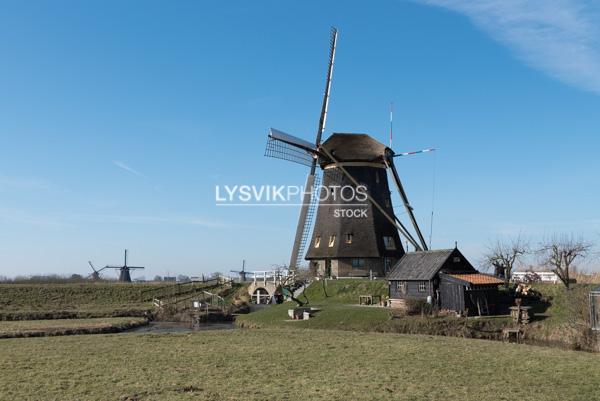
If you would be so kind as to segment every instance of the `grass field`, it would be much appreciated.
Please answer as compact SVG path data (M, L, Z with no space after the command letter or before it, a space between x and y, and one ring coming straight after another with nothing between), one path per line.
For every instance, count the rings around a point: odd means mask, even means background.
M0 284L0 320L25 320L48 319L89 318L129 316L142 316L148 311L152 309L152 298L170 299L177 291L181 291L180 298L186 296L193 296L196 290L207 287L202 284L184 284L179 286L171 284L160 283L154 284L134 284L97 282L71 284ZM235 285L230 289L218 288L210 290L219 293L225 297L232 297L239 286Z
M343 279L338 280L315 281L304 291L308 299L310 304L326 305L327 304L358 304L359 296L364 295L369 295L388 296L388 282L384 280ZM300 297L300 300L305 301L305 297Z
M286 328L309 329L328 329L441 335L499 340L504 327L513 325L509 317L491 317L460 319L453 317L398 316L394 310L374 307L363 307L357 306L359 296L367 294L380 295L387 293L387 281L349 280L334 280L327 282L325 287L322 282L316 282L307 288L306 293L310 305L322 309L314 317L307 321L290 321L287 314L288 309L296 306L291 302L267 308L247 315L239 316L235 322L240 326L250 328ZM543 294L543 301L533 305L535 317L532 323L523 328L526 343L543 344L574 349L599 350L597 341L585 335L585 324L579 331L569 324L569 319L578 313L582 319L587 312L587 306L580 302L586 300L590 285L575 285L569 292L561 285L539 284L535 288ZM575 311L574 304L578 307L580 311Z
M555 401L600 399L600 358L593 354L495 342L444 337L419 336L315 330L234 330L171 335L137 334L133 333L104 335L56 337L0 340L0 400L315 400L459 400L463 401L520 400Z
M353 279L328 280L325 286L322 282L314 282L305 290L306 298L299 296L301 301L309 300L309 305L320 309L309 321L290 321L287 310L296 306L291 302L265 308L259 311L237 317L236 322L240 327L255 328L335 329L340 330L430 334L493 339L500 339L502 327L508 323L506 318L460 319L449 317L430 318L419 316L398 316L398 312L392 309L368 306L357 306L359 296L368 294L384 296L388 294L387 281L381 280L374 281Z
M236 318L236 324L241 327L248 328L277 328L342 330L368 332L416 334L424 334L497 340L501 338L501 329L509 323L507 318L459 319L452 317L438 317L434 318L418 316L410 316L396 317L391 310L383 308L333 304L319 306L320 310L310 320L290 320L287 311L296 305L291 303L272 306L246 315L241 315Z
M115 318L75 319L30 320L22 321L0 321L0 338L42 336L73 334L100 333L116 331L120 331L146 324L147 320L143 318L129 317L118 317Z
M142 291L157 287L153 285L103 283L84 283L80 284L0 284L0 320L36 319L82 317L97 317L139 314L151 308L150 301L142 299Z

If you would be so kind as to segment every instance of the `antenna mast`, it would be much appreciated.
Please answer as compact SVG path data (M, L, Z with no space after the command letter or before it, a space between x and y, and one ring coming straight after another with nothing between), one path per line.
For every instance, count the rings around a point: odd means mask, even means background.
M390 102L390 129L389 146L390 150L392 148L393 134L393 102L394 101Z

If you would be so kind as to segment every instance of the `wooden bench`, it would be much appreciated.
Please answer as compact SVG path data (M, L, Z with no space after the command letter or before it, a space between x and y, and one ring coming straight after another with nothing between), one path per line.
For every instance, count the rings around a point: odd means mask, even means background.
M359 298L359 305L371 305L380 304L381 302L382 297L379 295L360 295Z

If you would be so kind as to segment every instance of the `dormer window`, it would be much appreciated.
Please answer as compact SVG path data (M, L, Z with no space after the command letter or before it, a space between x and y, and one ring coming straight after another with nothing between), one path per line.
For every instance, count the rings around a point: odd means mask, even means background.
M390 250L395 250L396 248L394 240L394 238L390 236L384 236L383 238L385 249Z
M334 246L336 237L335 235L331 235L329 238L329 243L328 245L330 248Z
M315 239L314 246L315 248L319 248L320 247L321 237L319 236L318 235Z
M351 244L353 239L353 234L346 234L346 236L345 240L346 244Z

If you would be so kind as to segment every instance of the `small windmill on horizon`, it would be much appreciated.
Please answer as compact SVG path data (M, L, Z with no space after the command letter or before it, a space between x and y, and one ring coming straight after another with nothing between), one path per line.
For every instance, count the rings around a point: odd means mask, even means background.
M91 261L88 262L93 271L88 277L90 277L94 280L100 280L100 272L106 269L119 269L119 282L131 282L130 270L135 269L143 269L146 267L136 266L130 266L127 264L128 260L128 251L126 248L124 251L124 262L123 266L112 266L108 265L102 268L98 269L95 268Z

